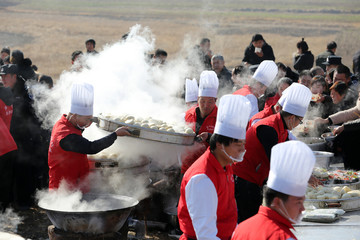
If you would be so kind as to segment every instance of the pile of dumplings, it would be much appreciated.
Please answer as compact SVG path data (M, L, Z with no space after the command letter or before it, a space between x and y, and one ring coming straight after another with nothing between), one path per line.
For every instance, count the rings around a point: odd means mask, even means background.
M157 130L175 133L194 134L194 133L193 129L189 127L184 125L182 126L178 124L169 124L161 120L153 119L152 117L146 118L142 118L140 117L136 118L133 116L129 115L117 116L113 116L109 114L105 114L107 115L103 115L106 119L131 125L138 127L148 128L153 130Z
M309 187L307 189L306 196L305 194L306 199L322 199L320 200L327 199L347 199L355 197L360 197L360 190L354 190L348 187L349 186L339 187L340 186L333 187L323 186L319 186L315 188Z

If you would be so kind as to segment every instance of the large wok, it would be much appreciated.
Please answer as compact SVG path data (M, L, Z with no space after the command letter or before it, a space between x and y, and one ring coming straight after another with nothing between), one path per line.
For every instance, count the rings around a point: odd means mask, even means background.
M93 200L103 200L108 204L104 204L112 207L105 209L99 208L99 210L81 211L69 211L65 210L63 211L53 207L44 206L39 203L39 207L45 210L50 220L56 228L69 232L92 234L101 234L119 231L126 221L129 216L132 209L134 207L139 203L136 199L130 197L110 194L84 194L83 200L89 202Z

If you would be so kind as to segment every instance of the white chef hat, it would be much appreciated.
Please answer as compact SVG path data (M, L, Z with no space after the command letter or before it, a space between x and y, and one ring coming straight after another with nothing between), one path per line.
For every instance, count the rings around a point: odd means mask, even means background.
M278 72L278 68L274 61L269 60L266 60L262 61L252 77L253 78L259 82L260 82L268 87L269 87L272 82L275 78Z
M282 92L282 95L278 101L278 104L281 106L283 106L286 98L287 93L292 91L294 89L290 87L294 84L292 84Z
M199 97L212 97L216 98L219 84L219 81L215 72L214 71L210 71L206 70L202 72L200 76L199 87Z
M294 83L289 87L284 91L286 95L282 108L282 110L295 115L297 116L304 117L311 99L312 95L310 89L303 85L298 83ZM286 91L288 88L290 90Z
M267 185L269 188L288 195L300 197L304 196L307 188L308 182L313 170L316 160L313 152L304 142L293 140L282 143L280 143L274 146L271 151L270 170Z
M240 95L225 95L221 97L217 114L216 124L215 126L214 133L235 139L245 139L246 131L246 127L249 120L251 109L251 104L249 100L245 97Z
M85 116L93 115L93 108L94 94L94 90L92 85L84 82L80 82L78 83L74 83L72 87L71 94L71 108L70 112L74 114L77 114Z
M186 103L191 102L197 101L199 92L199 88L196 79L194 78L193 80L187 79L186 78L185 91L185 101Z

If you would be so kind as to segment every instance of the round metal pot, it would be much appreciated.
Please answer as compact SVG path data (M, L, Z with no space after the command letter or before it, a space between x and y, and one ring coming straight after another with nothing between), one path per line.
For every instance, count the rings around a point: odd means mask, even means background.
M69 211L57 209L39 204L39 207L45 210L48 217L55 227L68 232L91 234L99 234L115 232L119 231L128 218L133 207L135 207L139 202L135 199L130 197L110 194L86 194L82 197L84 201L89 201L101 199L113 206L109 209L101 209L93 211Z
M298 140L303 142L307 144L313 151L322 151L326 150L326 144L324 139L317 137L299 137Z
M331 160L331 159L334 155L334 153L322 151L313 151L316 158L316 162L315 165L316 167L327 168L325 169L329 168L329 167Z

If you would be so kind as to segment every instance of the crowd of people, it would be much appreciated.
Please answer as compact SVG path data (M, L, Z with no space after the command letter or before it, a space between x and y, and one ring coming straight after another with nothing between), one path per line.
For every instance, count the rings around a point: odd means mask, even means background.
M225 56L212 53L209 38L203 38L186 60L197 69L188 73L194 80L186 79L184 101L188 109L184 119L193 129L199 140L191 151L183 153L181 170L182 178L178 208L179 225L183 234L179 239L286 239L295 237L290 230L302 211L305 192L308 183L316 184L316 180L310 177L315 160L314 155L307 145L297 141L291 131L308 118L314 119L317 126L339 125L334 131L337 136L337 153L343 157L345 168L360 170L360 164L354 150L359 142L354 133L359 132L360 103L358 90L360 71L359 52L355 53L352 69L342 64L342 57L336 55L337 44L333 41L327 44L327 50L315 58L304 38L296 44L297 50L292 67L276 61L272 46L266 42L261 34L255 34L245 51L242 63L230 70L225 65ZM73 187L84 187L83 181L89 172L87 154L94 154L112 145L118 136L130 136L126 128L120 128L106 137L93 142L82 137L82 131L92 123L94 93L92 85L84 83L74 84L71 90L71 108L68 114L64 114L51 131L43 129L33 107L33 99L28 83L44 84L51 89L54 84L51 77L39 74L35 65L18 50L11 51L6 47L1 51L0 120L0 172L1 210L5 210L11 202L17 209L26 209L33 205L35 189L57 189L63 179ZM168 54L164 49L157 49L154 54L147 55L149 65L165 65ZM71 53L72 71L81 71L83 51L78 50ZM85 42L86 54L97 55L94 38ZM264 227L260 230L255 229L260 224Z

